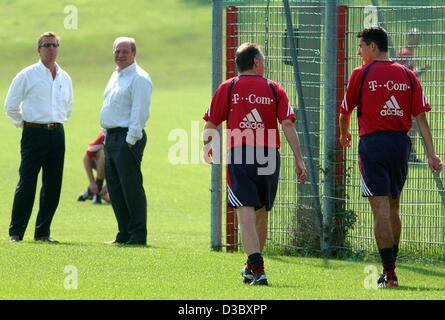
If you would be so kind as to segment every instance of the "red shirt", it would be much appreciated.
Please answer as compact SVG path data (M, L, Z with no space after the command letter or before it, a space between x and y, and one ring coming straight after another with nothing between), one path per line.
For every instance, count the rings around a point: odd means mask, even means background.
M354 69L350 77L345 95L340 108L340 113L345 114L351 113L355 107L359 107L359 115L358 119L359 127L359 136L363 136L367 134L379 131L398 131L407 132L412 126L412 116L416 116L421 113L430 111L431 107L423 94L421 86L414 73L407 68L397 63L390 61L375 61ZM359 99L360 89L364 75L365 77L361 91L362 96L361 101L361 107ZM369 71L365 74L366 68Z
M280 148L280 139L277 120L281 123L285 119L295 120L293 109L289 104L288 98L283 88L277 83L259 76L253 75L239 75L241 76L230 79L222 83L216 91L214 95L210 106L203 118L206 121L210 121L217 126L221 124L224 120L227 120L228 138L228 149L244 145L273 147ZM233 79L235 80L229 98L229 91ZM276 93L276 98L272 88L271 84L274 88Z
M103 132L101 131L98 136L95 140L90 142L88 147L86 151L86 155L91 159L95 158L97 152L104 147L104 142L105 136Z

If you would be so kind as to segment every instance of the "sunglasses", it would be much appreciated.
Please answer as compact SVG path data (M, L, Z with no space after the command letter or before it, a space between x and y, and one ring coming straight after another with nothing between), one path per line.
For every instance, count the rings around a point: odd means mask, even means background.
M43 47L48 48L52 47L55 48L59 47L59 44L57 43L44 43L46 44L41 44L39 47L39 48Z

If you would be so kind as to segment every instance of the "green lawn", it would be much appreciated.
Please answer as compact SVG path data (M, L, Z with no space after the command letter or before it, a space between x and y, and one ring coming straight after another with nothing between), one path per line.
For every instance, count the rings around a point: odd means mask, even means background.
M241 284L239 272L245 259L242 253L229 254L212 252L209 248L210 206L209 196L210 168L202 164L173 165L168 162L168 151L174 142L168 141L168 134L175 129L190 130L193 121L199 121L209 102L211 91L211 5L203 1L168 0L160 1L127 0L123 6L103 0L89 1L85 0L71 1L79 10L79 30L63 30L63 6L57 1L5 1L0 3L0 25L3 30L14 30L14 37L4 31L0 36L0 49L2 60L0 80L0 98L4 98L11 79L23 67L37 61L34 47L37 36L48 29L58 31L62 37L59 63L72 75L75 89L75 105L72 117L66 125L66 153L64 179L61 201L52 226L52 236L62 242L58 245L37 244L32 239L38 203L37 196L33 215L23 242L10 244L7 240L13 194L18 178L20 130L13 127L5 116L0 117L0 148L3 152L0 161L0 299L445 299L445 271L441 265L401 264L398 269L401 285L398 290L373 290L364 288L366 262L326 261L315 258L290 257L269 253L265 259L271 286L267 288L252 288ZM81 158L88 143L98 132L103 90L113 69L111 47L113 39L121 35L134 36L138 42L139 64L151 74L154 86L151 116L147 125L148 142L143 161L144 183L148 198L148 248L127 248L102 244L114 237L117 228L111 206L76 202L76 196L85 189L87 180L83 171ZM78 272L78 289L66 290L64 284L71 273L65 273L66 266L74 266Z
M240 284L239 270L243 259L242 254L210 253L205 244L205 234L198 234L196 240L182 241L193 237L181 233L194 232L191 227L175 232L159 226L160 232L150 232L152 245L147 248L133 248L111 247L101 244L101 234L105 235L107 230L100 230L90 237L85 233L78 230L79 236L65 237L66 242L59 245L34 244L28 241L18 244L1 244L0 249L2 256L2 281L0 287L0 298L5 299L277 299L281 300L308 299L444 299L445 273L441 267L402 264L399 268L401 286L394 290L381 290L365 289L363 284L367 275L364 273L365 263L337 261L324 262L320 259L310 258L299 258L270 255L266 257L270 287L255 288ZM78 273L78 286L76 290L68 290L64 288L65 278L70 275L64 271L67 266L76 266ZM184 219L178 219L179 225Z

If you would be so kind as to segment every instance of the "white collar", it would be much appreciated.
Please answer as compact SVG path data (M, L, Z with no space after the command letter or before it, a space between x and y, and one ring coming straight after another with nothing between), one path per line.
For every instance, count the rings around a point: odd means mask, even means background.
M50 71L43 63L41 59L39 59L38 66L39 64L39 68L43 68L43 70L48 70L50 73ZM55 62L56 70L56 74L58 74L59 73L61 69L59 65L56 63Z
M137 64L135 60L134 62L123 69L119 71L119 69L118 71L116 67L116 69L117 73L121 76L126 75L126 74L131 72L135 70L137 66Z

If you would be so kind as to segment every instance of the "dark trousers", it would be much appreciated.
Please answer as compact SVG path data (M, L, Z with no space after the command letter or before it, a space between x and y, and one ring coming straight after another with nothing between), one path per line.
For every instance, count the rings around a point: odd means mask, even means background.
M118 224L118 233L116 237L116 241L122 243L129 241L142 242L146 242L147 232L147 202L143 182L141 167L142 158L146 143L146 135L144 130L142 139L138 140L134 146L130 148L125 140L127 133L124 131L119 132L107 133L105 143L105 175L111 202Z
M21 146L21 162L19 172L20 178L16 188L13 204L11 221L9 229L10 236L14 235L18 236L22 239L26 230L32 211L35 197L38 174L42 168L42 185L40 193L40 201L34 236L39 237L50 236L50 226L59 202L61 190L64 163L65 145L65 141L64 128L60 128L49 130L41 128L24 128L22 133Z

